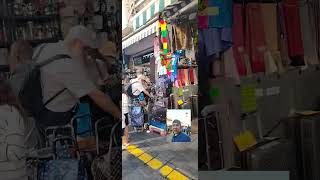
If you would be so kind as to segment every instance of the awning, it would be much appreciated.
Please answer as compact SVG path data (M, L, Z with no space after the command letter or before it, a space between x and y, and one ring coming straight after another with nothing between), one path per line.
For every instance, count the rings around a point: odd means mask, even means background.
M189 9L191 7L195 7L197 8L197 5L198 1L196 0L178 0L178 1L168 6L163 10L162 15L163 15L168 18L173 16L177 13L179 12L181 13L187 9ZM197 9L195 10L197 11Z
M153 42L156 35L155 33L139 41L124 49L123 52L124 55L133 56L137 56L153 51L154 47L153 46Z

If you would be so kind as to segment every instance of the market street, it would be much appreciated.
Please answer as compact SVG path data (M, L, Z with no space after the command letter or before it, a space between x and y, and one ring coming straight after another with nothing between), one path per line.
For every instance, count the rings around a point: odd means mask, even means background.
M140 132L141 133L131 132L130 135L130 144L133 146L129 146L128 151L123 151L122 156L122 178L129 180L137 180L150 179L150 177L154 177L152 179L158 180L165 179L182 179L198 179L198 163L197 158L198 154L197 147L198 140L197 134L193 134L192 137L193 141L190 143L171 143L169 139L170 136L162 137L158 134L154 133Z

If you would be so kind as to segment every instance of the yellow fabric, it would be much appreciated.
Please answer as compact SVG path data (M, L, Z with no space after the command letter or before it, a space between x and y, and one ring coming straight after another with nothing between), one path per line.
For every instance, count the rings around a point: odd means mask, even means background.
M234 137L234 141L240 152L241 152L257 144L256 138L254 137L253 133L248 130L244 132L239 135Z

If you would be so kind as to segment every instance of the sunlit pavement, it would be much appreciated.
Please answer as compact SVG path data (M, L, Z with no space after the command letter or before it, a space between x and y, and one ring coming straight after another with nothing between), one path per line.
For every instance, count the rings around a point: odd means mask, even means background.
M122 156L122 179L135 180L152 179L156 180L171 179L198 179L198 159L197 161L198 153L198 134L192 134L192 143L170 143L170 136L162 137L158 133L136 132L130 132L130 144L132 144L127 151L123 151Z

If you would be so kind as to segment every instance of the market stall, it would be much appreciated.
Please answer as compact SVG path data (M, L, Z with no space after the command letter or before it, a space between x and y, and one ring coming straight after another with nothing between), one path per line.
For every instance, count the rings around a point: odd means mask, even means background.
M197 46L197 25L195 19L194 13L196 13L196 3L193 1L188 2L178 1L165 8L163 12L159 16L159 27L157 35L154 39L155 87L154 85L155 96L154 101L150 106L149 115L149 128L154 131L159 131L162 135L166 135L166 109L192 109L192 117L197 118L197 113L198 77L197 60L195 57ZM180 8L179 12L177 12L178 7Z

